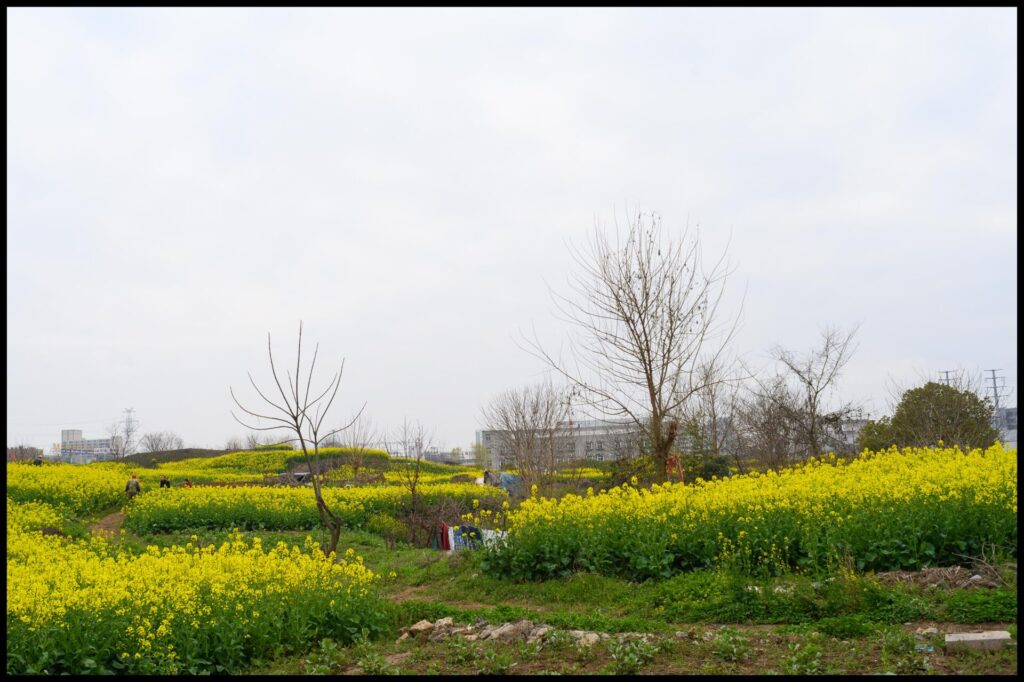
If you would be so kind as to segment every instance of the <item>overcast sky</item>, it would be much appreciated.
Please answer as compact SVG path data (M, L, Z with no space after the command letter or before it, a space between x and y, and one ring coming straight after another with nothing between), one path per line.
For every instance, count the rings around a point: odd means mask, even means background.
M498 392L544 379L545 366L517 346L516 337L535 328L542 341L556 346L567 330L556 318L549 290L566 292L570 245L632 208L657 211L670 232L699 225L706 255L727 254L734 269L726 306L733 312L746 291L735 353L762 367L773 344L806 351L824 325L860 326L858 349L840 381L838 398L860 401L873 417L887 412L890 383L912 385L948 369L1000 369L1017 402L1017 14L1015 9L662 9L518 10L178 9L7 9L7 26L7 441L48 448L67 427L97 438L131 406L143 432L172 429L190 446L215 447L247 432L231 418L230 384L252 399L245 372L267 381L266 334L271 331L280 359L292 362L299 319L325 370L346 358L336 422L362 405L379 426L393 426L408 416L436 429L436 445L468 447L480 425L480 406Z

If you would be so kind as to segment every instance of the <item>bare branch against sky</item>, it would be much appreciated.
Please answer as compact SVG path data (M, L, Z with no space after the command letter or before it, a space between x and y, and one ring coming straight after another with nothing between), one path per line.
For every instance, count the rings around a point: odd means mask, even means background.
M541 361L515 346L522 329L548 339L564 338L567 327L552 314L546 282L561 292L573 265L568 248L625 209L658 212L668 233L698 228L707 253L727 252L734 271L721 310L744 315L731 350L751 366L767 364L771 347L811 348L822 324L858 328L858 348L839 380L837 395L876 416L888 409L888 386L959 367L978 374L995 367L1014 396L1017 383L1017 25L1015 9L552 9L12 8L8 12L7 440L49 449L64 427L98 439L129 405L147 433L179 433L187 447L216 447L245 434L229 415L222 391L247 367L262 388L271 377L255 337L291 338L297 318L313 326L324 346L343 350L350 363L335 410L353 415L365 400L381 426L417 414L442 449L472 443L482 404L504 389L550 379ZM299 256L282 248L285 239L304 245Z

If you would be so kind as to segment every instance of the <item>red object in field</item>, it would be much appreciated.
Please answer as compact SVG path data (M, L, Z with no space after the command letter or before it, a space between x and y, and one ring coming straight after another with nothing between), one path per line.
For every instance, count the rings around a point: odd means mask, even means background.
M680 483L684 483L684 472L680 461L678 457L674 455L670 455L666 460L667 468L671 471L673 468L678 477Z

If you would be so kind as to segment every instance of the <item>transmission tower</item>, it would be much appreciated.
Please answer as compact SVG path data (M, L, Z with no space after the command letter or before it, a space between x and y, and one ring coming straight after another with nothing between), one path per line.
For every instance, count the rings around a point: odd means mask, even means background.
M955 373L955 370L943 370L938 373L946 376L942 380L945 385L950 386L951 382L949 376L951 374Z
M125 441L123 445L124 453L126 455L131 454L132 442L132 438L135 432L135 421L133 416L134 408L125 408L124 433Z
M1002 370L996 369L989 369L984 371L992 373L988 380L992 383L989 387L993 400L994 407L997 411L1000 406L1000 398L1006 397L1006 392L1005 377L999 376L995 373Z

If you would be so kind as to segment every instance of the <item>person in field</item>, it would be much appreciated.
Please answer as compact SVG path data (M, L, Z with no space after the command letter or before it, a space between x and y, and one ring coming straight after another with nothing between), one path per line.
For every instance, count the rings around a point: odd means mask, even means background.
M159 484L159 488L170 488L172 483L167 479L166 475L162 475Z
M192 482L191 482L187 477L182 485L186 488L192 488L193 486Z
M137 475L133 472L126 485L125 491L130 501L135 496L141 492L141 484L137 477Z

